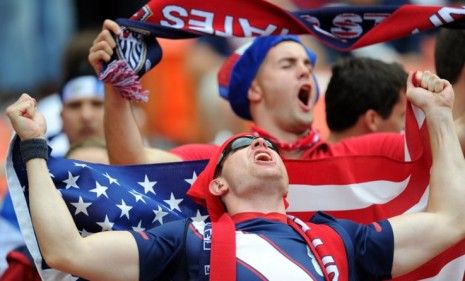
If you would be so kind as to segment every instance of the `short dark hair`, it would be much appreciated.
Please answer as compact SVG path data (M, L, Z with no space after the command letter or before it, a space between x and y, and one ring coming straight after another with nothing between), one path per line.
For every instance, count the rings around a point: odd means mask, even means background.
M327 124L330 130L340 132L352 127L357 121L360 115L364 114L368 109L373 109L385 119L389 117L392 112L394 106L400 99L400 92L406 89L406 84L408 75L402 66L397 63L386 63L376 59L368 58L349 58L336 63L332 68L332 74L325 94L326 114Z
M453 84L456 82L464 66L465 60L465 30L451 29L442 28L438 34L436 39L435 52L435 66L437 75Z

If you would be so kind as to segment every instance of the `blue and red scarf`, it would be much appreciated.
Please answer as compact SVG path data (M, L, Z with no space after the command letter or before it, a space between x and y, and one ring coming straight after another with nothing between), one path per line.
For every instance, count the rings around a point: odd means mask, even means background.
M138 83L138 78L155 66L162 59L162 50L155 38L184 39L208 35L227 37L249 37L291 34L310 34L329 47L343 51L347 51L373 44L397 39L438 27L465 28L465 7L423 6L412 5L394 6L335 6L309 10L290 12L263 0L219 0L201 1L179 0L152 0L138 11L131 18L117 20L124 30L117 41L117 46L113 62L101 73L101 78L119 88L122 95L131 100L144 101L148 100L148 93L143 91ZM118 59L127 63L117 64Z

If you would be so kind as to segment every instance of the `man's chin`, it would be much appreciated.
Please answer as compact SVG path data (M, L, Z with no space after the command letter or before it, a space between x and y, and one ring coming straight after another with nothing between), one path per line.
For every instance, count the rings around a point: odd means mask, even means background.
M310 118L307 116L303 117L301 117L297 123L296 121L295 132L298 134L305 134L310 128L312 126L313 118Z

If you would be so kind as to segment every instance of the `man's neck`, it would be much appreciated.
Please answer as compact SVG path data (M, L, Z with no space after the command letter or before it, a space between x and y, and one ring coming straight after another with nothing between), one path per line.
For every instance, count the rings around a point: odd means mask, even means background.
M255 126L267 132L275 138L282 142L288 143L292 143L303 137L307 135L310 129L310 125L307 127L300 130L297 129L291 130L281 128L278 124L272 120L266 119L254 118Z
M274 195L275 196L250 196L246 199L242 198L237 199L231 204L227 207L229 215L234 215L247 212L270 213L278 213L285 214L285 210L283 198L278 198Z
M269 133L281 142L286 143L293 143L307 135L310 129L307 129L301 132L293 132L276 129L271 131L267 130Z

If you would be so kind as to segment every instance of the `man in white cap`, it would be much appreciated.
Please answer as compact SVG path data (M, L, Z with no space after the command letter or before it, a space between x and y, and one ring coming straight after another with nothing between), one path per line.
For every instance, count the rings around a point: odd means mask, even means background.
M63 130L67 137L71 145L78 143L90 138L104 138L103 127L103 100L104 96L103 83L97 79L96 75L81 75L68 80L59 94L63 103L63 108L61 114L63 125Z

